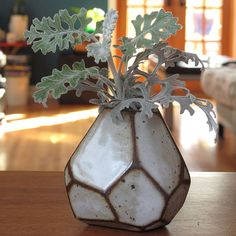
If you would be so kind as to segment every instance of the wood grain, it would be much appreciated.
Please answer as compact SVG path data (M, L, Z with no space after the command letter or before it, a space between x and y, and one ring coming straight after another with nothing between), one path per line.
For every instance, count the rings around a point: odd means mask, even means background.
M86 119L81 119L78 117L73 121L70 122L66 119L71 119L72 113L77 112L86 111L94 108L94 106L85 106L77 105L73 106L65 105L59 105L51 106L47 109L40 106L33 105L28 107L8 110L8 115L17 114L23 114L25 117L19 120L25 120L32 125L32 121L27 119L34 118L38 119L45 118L54 121L61 114L66 116L61 124L47 126L42 122L40 127L24 129L18 131L6 132L1 134L1 126L0 129L0 170L22 170L45 171L63 171L65 166L71 155L90 127L95 119L95 117L90 117ZM190 171L236 171L236 136L226 128L225 139L214 143L214 139L206 124L206 119L202 112L197 109L194 116L190 116L186 111L183 115L179 115L180 111L179 106L174 105L174 120L173 135ZM7 121L11 125L13 121Z
M140 233L136 233L87 225L79 221L75 220L71 211L66 194L64 184L63 173L59 172L0 172L0 233L1 236L22 236L26 235L43 236L52 235L63 236L101 236L140 235ZM145 233L148 236L184 236L201 235L208 236L236 235L236 173L192 173L192 182L189 194L183 207L171 223L166 228Z

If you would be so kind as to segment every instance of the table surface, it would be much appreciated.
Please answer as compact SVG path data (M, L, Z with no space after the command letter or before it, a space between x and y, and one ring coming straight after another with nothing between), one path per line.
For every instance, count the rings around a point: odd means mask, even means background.
M142 233L137 233L87 225L77 220L75 220L71 211L65 190L64 185L63 173L59 172L0 172L0 236L10 236L38 235L47 236L55 235L76 236L99 236L142 235ZM177 215L169 225L161 229L143 233L143 235L179 236L206 235L212 236L220 235L229 236L236 235L236 173L208 173L191 173L192 177L192 182L188 196L184 205Z

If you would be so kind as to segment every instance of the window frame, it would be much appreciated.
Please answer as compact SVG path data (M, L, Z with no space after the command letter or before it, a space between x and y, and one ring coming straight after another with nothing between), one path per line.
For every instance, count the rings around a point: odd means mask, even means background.
M222 13L222 26L221 49L221 54L229 56L232 56L234 47L233 44L233 40L235 37L233 28L234 24L234 4L233 0L223 0ZM167 11L172 11L173 15L178 17L181 25L185 26L186 16L185 18L186 10L186 5L181 5L179 0L172 0L170 6L169 1L164 0L163 8ZM126 9L127 5L127 0L117 0L117 9L119 12L119 17L117 29L116 33L118 38L126 35L126 25L127 13ZM171 46L176 47L183 50L185 49L185 31L183 26L183 29L177 32L177 34L169 39L168 42Z

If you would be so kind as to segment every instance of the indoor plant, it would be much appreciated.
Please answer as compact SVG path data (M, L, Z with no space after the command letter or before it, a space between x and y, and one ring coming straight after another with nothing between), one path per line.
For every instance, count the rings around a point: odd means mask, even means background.
M78 14L70 15L67 10L62 10L52 18L34 19L30 30L26 32L26 37L35 52L41 50L43 54L56 51L56 49L63 50L85 41L91 42L87 45L88 56L93 56L96 62L108 62L109 68L113 78L109 78L107 69L94 67L86 68L83 61L77 62L71 68L65 64L61 70L54 69L51 76L44 77L41 82L37 84L37 90L34 95L35 101L46 105L47 99L50 94L56 99L70 90L75 90L79 97L83 91L95 91L99 97L90 101L100 106L100 114L72 156L65 170L65 181L69 199L74 213L76 217L88 223L138 231L154 229L169 223L184 203L190 184L190 178L187 168L175 143L158 110L158 106L168 107L169 103L175 101L179 103L181 108L181 113L188 109L191 115L195 112L190 105L195 104L205 112L210 129L217 129L216 123L211 115L213 106L206 100L199 99L191 94L182 81L178 80L178 74L161 80L157 75L158 69L162 66L169 67L180 61L187 63L190 59L197 65L202 63L195 54L183 52L169 46L164 40L177 32L181 27L171 13L162 10L143 16L139 16L132 22L137 35L133 38L122 37L119 45L114 46L121 52L122 56L117 56L120 60L118 68L115 67L111 50L112 34L115 28L118 15L116 11L110 10L106 15L104 21L98 22L95 33L89 33L84 30L91 20L86 18L87 12L83 7ZM139 66L152 54L156 54L158 62L154 70L150 73L143 71ZM172 94L176 89L184 91L185 95L179 96ZM153 85L159 85L162 89L153 93ZM102 34L101 42L94 36L98 33ZM79 20L80 26L75 28Z

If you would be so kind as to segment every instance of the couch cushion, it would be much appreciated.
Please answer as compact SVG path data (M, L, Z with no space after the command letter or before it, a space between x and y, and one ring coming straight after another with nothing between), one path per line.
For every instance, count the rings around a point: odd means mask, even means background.
M232 108L225 105L223 105L219 103L218 102L216 106L217 112L217 118L219 122L229 128L236 133L236 109L232 109Z
M217 102L221 103L230 107L236 108L236 69L234 68L222 67L223 68L212 69L208 69L204 72L202 73L201 78L201 85L205 93L210 96L216 99Z

